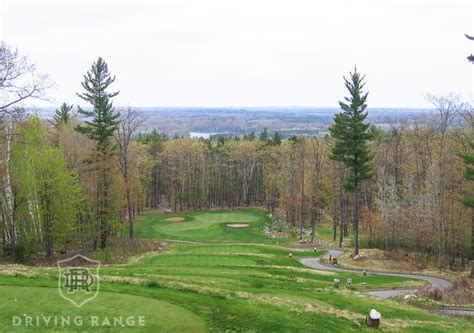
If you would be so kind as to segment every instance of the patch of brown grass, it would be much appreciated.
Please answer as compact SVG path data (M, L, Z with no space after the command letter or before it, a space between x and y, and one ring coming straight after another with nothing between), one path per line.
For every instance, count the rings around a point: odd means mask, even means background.
M15 276L28 277L32 277L36 276L36 274L35 270L30 267L25 265L15 264L1 264L0 267L0 275Z
M421 274L446 278L450 280L454 280L466 274L462 272L442 271L438 269L432 258L419 253L398 251L385 251L377 249L361 249L361 258L355 261L352 257L352 251L348 250L344 255L338 258L338 262L343 266L349 268L356 268L361 269L366 268L370 270L389 271Z
M448 292L443 293L442 301L446 303L457 305L465 305L467 304L474 305L474 278L467 277L464 277L454 280L454 285L453 289Z
M64 252L55 252L52 258L48 258L45 252L40 252L35 256L21 263L28 267L34 266L39 267L54 267L57 265L57 261L69 258L79 253L93 259L98 260L103 264L108 264L125 263L129 261L138 260L135 257L142 255L148 256L162 250L166 247L166 243L155 240L147 239L136 239L132 240L126 237L114 237L109 239L109 245L105 250L101 251L99 250L95 252L89 251L79 251L76 249L70 249ZM11 260L0 261L0 264L18 264Z

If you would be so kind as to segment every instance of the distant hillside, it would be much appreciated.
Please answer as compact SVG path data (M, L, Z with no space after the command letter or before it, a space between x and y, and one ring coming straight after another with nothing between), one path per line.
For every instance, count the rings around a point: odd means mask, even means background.
M324 135L332 122L334 113L339 112L339 108L317 107L247 107L243 108L233 107L210 108L206 107L144 107L140 109L148 119L142 131L147 131L153 128L171 135L177 134L187 136L192 132L198 134L196 136L207 136L207 134L223 134L234 135L247 133L252 131L259 132L265 128L272 132L277 130L288 136L295 134ZM388 108L370 108L368 120L384 129L391 123L398 121L412 122L416 120L422 122L424 117L429 113L430 109ZM36 113L43 118L50 118L54 113L54 108L29 109L30 113Z

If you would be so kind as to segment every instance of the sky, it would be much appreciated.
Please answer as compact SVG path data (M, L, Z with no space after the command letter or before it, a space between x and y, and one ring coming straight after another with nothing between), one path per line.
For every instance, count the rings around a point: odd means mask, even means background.
M116 79L112 89L121 91L113 103L124 106L336 106L346 93L343 79L355 66L366 75L366 87L369 92L368 105L376 107L428 107L426 93L443 95L454 92L472 99L474 88L474 68L465 58L474 51L474 43L463 37L465 33L474 34L474 11L472 1L372 0L345 1L289 0L236 0L78 1L48 1L0 0L0 38L18 49L35 63L40 71L49 75L55 85L47 93L50 101L46 105L55 106L63 102L84 105L75 93L82 91L81 82L92 62L100 56L105 59Z

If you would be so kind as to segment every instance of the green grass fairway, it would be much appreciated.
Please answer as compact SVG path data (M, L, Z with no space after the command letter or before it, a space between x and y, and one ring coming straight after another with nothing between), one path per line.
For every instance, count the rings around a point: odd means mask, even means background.
M320 256L323 252L291 249L262 233L261 229L267 218L263 212L245 210L236 212L186 213L175 215L185 217L184 221L170 222L164 220L174 215L145 214L137 225L137 233L140 237L196 241L200 243L172 243L162 252L120 265L106 265L101 268L101 290L97 298L78 309L59 296L57 288L57 268L6 267L0 271L0 331L52 331L45 325L33 328L12 326L12 316L64 315L100 316L145 316L145 327L92 327L86 322L83 327L68 327L80 331L211 332L374 332L364 325L364 318L373 307L383 315L380 331L399 332L474 332L474 326L471 322L426 312L395 300L385 300L367 296L364 292L371 289L403 287L419 285L418 281L392 277L318 271L304 267L297 260L302 257ZM226 228L226 223L248 223L251 227L239 229ZM342 282L340 289L333 289L333 278L340 278ZM350 288L343 282L352 277L353 284ZM292 258L287 257L289 252L293 254Z
M165 214L147 213L142 216L136 231L137 237L142 238L152 238L201 242L231 242L254 243L269 243L286 242L286 240L276 240L271 238L262 232L262 228L268 218L267 213L253 210L242 210L238 211L231 211L201 212L170 214ZM243 228L230 228L226 224L239 223L247 224L250 226ZM174 222L165 220L174 217L183 217L184 221Z

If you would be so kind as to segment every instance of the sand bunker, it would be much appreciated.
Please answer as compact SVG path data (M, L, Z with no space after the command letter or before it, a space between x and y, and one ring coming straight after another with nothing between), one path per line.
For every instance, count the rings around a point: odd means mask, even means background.
M184 217L169 217L171 218L167 218L166 221L174 222L183 221L184 219Z
M233 223L231 224L227 224L227 227L236 228L242 228L250 226L248 225L250 224L237 223Z

